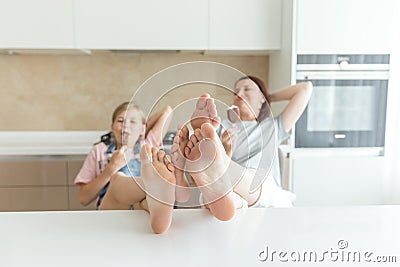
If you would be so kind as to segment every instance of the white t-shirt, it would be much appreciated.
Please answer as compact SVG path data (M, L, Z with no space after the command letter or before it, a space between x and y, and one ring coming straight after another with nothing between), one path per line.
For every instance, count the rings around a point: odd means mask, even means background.
M275 118L267 118L259 123L256 121L242 121L235 124L239 131L236 144L233 147L232 160L241 165L255 170L256 174L251 185L251 190L258 189L262 184L262 193L259 200L252 207L258 207L262 208L267 207L291 207L295 198L294 194L281 188L281 181L278 151L279 144L290 136L284 129L282 115ZM223 120L219 131L220 137L225 130L234 126L229 120Z
M284 128L282 117L280 114L277 118L267 118L260 122L254 121L240 121L236 123L236 127L239 129L237 140L233 147L232 160L245 167L256 169L260 176L264 178L269 175L273 176L277 185L281 186L280 166L279 165L278 147L281 143L283 141L289 137L289 135ZM220 137L224 131L234 126L229 120L224 120L221 123L219 130Z

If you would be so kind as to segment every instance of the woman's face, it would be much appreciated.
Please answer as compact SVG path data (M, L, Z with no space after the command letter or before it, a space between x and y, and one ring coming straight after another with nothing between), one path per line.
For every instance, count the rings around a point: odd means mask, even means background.
M126 145L129 147L133 147L139 139L140 135L144 135L145 131L145 126L142 122L141 114L134 109L129 109L131 110L123 111L117 115L115 120L112 125L112 131L116 139L117 145L119 147L122 145Z
M261 92L256 83L249 79L244 79L237 82L235 89L234 105L238 106L240 113L240 119L245 120L255 119L258 117L262 104L266 101L264 96Z

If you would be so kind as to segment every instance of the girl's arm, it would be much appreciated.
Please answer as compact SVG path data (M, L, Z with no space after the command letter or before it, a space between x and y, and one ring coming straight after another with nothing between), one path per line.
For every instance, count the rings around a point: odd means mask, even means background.
M164 108L156 113L147 120L146 125L146 134L145 134L147 137L147 133L151 130L156 138L157 144L161 144L163 139L165 135L168 131L169 127L172 117L172 108L169 106L165 106Z
M311 82L302 82L283 89L278 90L270 94L271 102L275 102L289 100L289 102L283 111L282 115L284 127L287 132L291 130L305 109L308 103L312 93L313 86Z
M78 198L79 196L79 201L82 205L86 206L96 199L98 195L101 190L110 180L111 176L118 172L119 168L120 169L126 164L124 156L124 148L122 147L114 152L111 158L110 162L102 172L94 179L88 183L80 183L80 188ZM86 167L90 168L94 168L95 165L90 164ZM93 163L96 164L97 162Z

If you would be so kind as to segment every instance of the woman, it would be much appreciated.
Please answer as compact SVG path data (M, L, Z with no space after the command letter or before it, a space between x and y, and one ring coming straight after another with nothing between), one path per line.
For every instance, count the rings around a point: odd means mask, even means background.
M289 137L289 132L300 117L308 103L312 92L312 86L311 82L304 82L270 93L262 80L253 76L247 76L238 80L235 84L235 95L233 103L237 106L239 111L240 123L233 123L228 120L222 122L222 129L232 129L227 131L223 131L222 138L224 146L229 154L231 154L233 160L239 164L257 168L257 164L261 157L260 152L272 152L273 158L269 157L273 175L277 184L281 187L277 146ZM272 102L289 101L282 113L274 118L271 113L270 108ZM229 132L233 133L235 142L231 142L229 137ZM232 151L232 144L234 148Z
M235 94L233 103L238 109L237 116L239 120L235 122L228 120L223 120L218 131L227 154L231 156L232 160L247 169L256 171L252 175L246 176L233 190L243 197L250 205L265 206L291 206L291 194L282 194L280 178L278 155L278 145L289 136L289 132L298 120L307 105L312 93L312 84L308 82L301 83L270 93L262 80L253 76L246 76L239 79L235 84ZM212 124L219 125L214 122L219 119L213 110L212 100L209 95L205 94L199 100L192 118L192 128L200 128L202 123L208 121L204 119L194 119L199 117L204 118L207 111ZM271 103L279 101L289 101L282 113L274 118L270 111ZM253 191L257 188L256 192L248 194L249 190ZM270 174L274 177L266 179Z
M111 143L108 145L103 142L98 143L92 148L75 180L75 184L80 185L79 198L80 203L85 206L97 199L96 205L98 208L108 189L110 179L116 172L121 172L128 176L140 176L140 166L139 153L144 141L152 146L157 147L161 146L163 137L167 131L172 116L170 116L172 109L168 106L154 115L148 120L147 127L145 117L139 107L128 102L124 102L113 111L111 128L112 134ZM125 157L129 160L127 165Z

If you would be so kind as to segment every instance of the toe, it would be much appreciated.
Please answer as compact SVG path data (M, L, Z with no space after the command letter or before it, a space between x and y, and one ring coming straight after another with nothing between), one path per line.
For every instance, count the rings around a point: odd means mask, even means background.
M175 168L173 164L171 163L167 163L169 164L166 164L167 169L171 172L174 172L175 170Z
M186 150L186 148L192 149L194 147L194 143L190 140L189 140L185 148L185 152Z
M157 152L158 152L157 148L153 147L151 149L152 160L154 161L158 161Z
M188 143L191 142L194 144L198 143L198 140L196 135L194 134L192 134Z
M193 135L196 137L196 141L198 142L203 139L200 129L196 129Z
M216 134L215 129L210 123L204 123L203 125L202 123L201 130L202 136L205 138L214 138Z
M157 157L158 161L162 162L164 158L165 154L165 151L161 150L160 149L157 153Z
M169 164L170 162L171 164L171 160L170 156L166 155L164 155L163 159L162 159L165 165Z
M191 148L187 147L185 147L185 151L184 152L186 157L188 157L191 151Z
M179 136L181 140L182 141L183 141L187 140L189 135L189 131L186 125L185 125L181 128Z

